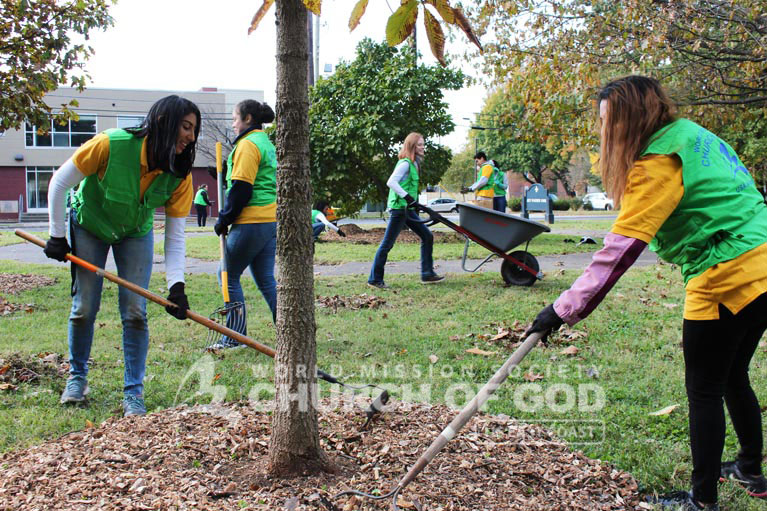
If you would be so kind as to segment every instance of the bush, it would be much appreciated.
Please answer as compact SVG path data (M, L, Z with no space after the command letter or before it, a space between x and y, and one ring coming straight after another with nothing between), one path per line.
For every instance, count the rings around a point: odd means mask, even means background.
M517 212L521 212L522 198L518 197L511 197L507 202L508 208L512 210L510 211Z
M583 205L583 209L589 211L593 211L594 209L592 204L590 203L584 203Z
M553 201L553 210L556 211L566 211L570 209L571 209L571 201L568 199L559 199L555 201Z

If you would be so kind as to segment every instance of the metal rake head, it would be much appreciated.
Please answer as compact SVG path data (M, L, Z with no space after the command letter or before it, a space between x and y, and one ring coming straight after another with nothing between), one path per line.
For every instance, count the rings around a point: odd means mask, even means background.
M225 326L239 333L247 335L247 327L245 303L241 302L229 302L222 306L217 308L209 315L209 319ZM206 351L238 346L240 345L237 341L229 338L214 330L209 330L206 345Z

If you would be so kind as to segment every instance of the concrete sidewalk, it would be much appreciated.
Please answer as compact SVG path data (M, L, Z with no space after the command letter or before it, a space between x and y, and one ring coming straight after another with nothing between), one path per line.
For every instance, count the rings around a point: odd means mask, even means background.
M63 264L45 257L42 249L28 242L0 247L0 259L37 264ZM536 256L542 271L551 271L559 269L583 269L591 262L592 253L579 253L566 255ZM314 275L323 276L350 275L368 275L373 261L368 262L352 262L335 265L314 265ZM196 274L216 274L218 262L187 258L186 272ZM404 261L402 262L389 262L386 266L386 274L420 273L420 261ZM462 273L461 260L435 261L435 270L439 273ZM657 256L646 249L634 264L643 266L657 263ZM497 257L483 266L479 271L500 272L501 260ZM164 272L164 259L162 255L154 254L153 272ZM106 267L109 272L116 272L114 261L110 252ZM468 260L466 266L470 269L475 268L482 260Z

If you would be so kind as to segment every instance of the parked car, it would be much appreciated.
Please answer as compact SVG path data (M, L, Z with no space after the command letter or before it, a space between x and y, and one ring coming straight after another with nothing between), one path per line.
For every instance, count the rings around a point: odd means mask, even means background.
M607 197L607 196L604 192L588 193L583 198L583 205L590 205L593 209L598 210L609 210L613 209L614 205L613 200Z
M437 198L439 199L434 199L428 202L427 206L436 212L458 212L457 204L458 200L451 198Z

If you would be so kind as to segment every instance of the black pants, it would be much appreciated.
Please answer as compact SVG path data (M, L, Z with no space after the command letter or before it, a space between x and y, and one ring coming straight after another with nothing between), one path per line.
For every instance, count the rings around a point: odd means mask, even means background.
M197 216L198 226L206 226L207 210L207 206L203 205L195 204L195 207L197 212Z
M744 473L760 475L763 444L760 407L749 380L748 369L750 361L767 326L767 294L763 294L734 316L725 306L719 305L720 319L707 321L683 320L683 345L685 364L685 381L689 405L690 439L693 465L692 480L693 495L696 500L709 503L717 502L717 486L725 437L725 418L722 400L726 403L740 446L738 457L739 466Z

